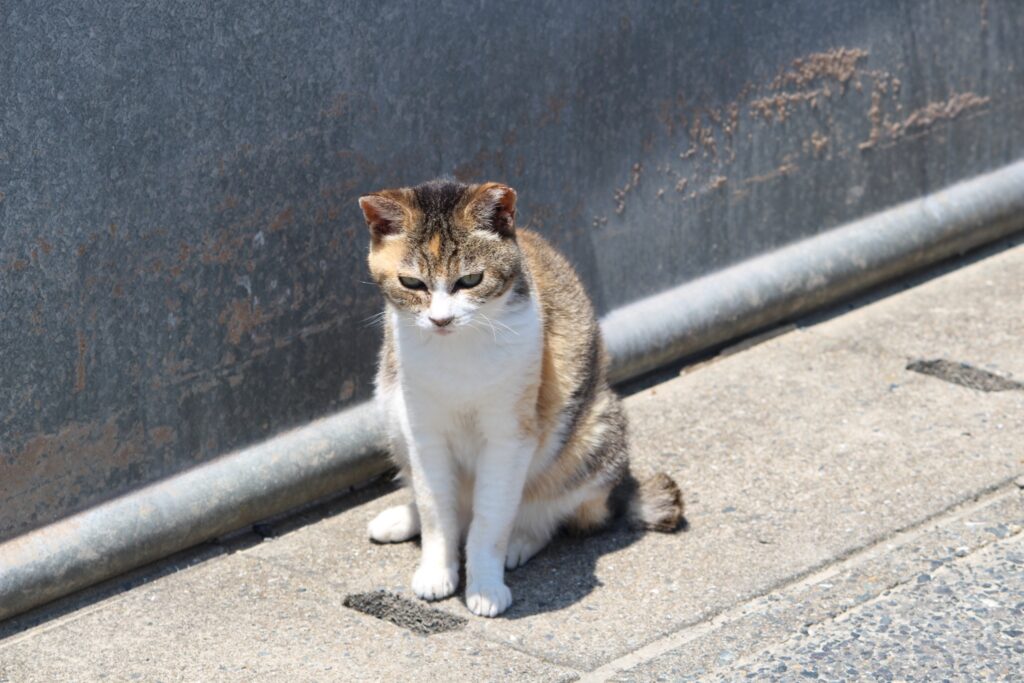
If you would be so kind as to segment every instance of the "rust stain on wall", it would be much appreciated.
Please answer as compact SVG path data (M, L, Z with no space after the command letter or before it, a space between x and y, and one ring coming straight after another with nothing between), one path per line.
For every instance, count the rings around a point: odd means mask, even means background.
M815 157L820 156L829 143L829 137L824 135L821 131L815 131L812 135L810 141Z
M955 94L943 101L932 102L912 112L901 120L893 122L884 115L881 104L881 89L876 89L872 94L872 104L868 114L872 127L868 139L858 145L860 150L869 150L884 140L895 141L904 136L928 129L938 122L957 118L966 111L979 108L988 104L992 98L980 96L971 92Z
M238 197L234 195L227 195L223 198L222 202L215 206L215 211L221 213L235 208L239 205L240 201Z
M640 161L632 165L632 173L629 181L621 188L617 188L614 192L614 198L616 203L615 214L622 214L626 207L626 199L627 195L638 187L643 168Z
M214 239L204 239L203 248L200 256L201 262L207 265L216 264L223 265L231 262L242 243L242 239L236 236L232 237L222 232Z
M688 131L691 142L702 147L706 153L710 152L711 155L717 156L718 152L717 143L712 125L703 125L702 120L701 111L696 111ZM721 119L712 108L704 111L704 112L712 122L721 127Z
M537 122L537 127L543 127L554 124L560 123L562 113L569 103L567 99L560 97L552 96L547 98L546 103L546 112L540 116Z
M706 189L708 191L712 191L717 190L723 187L727 182L728 178L724 176L719 175L710 179Z
M786 124L798 113L814 118L809 134L780 149L774 167L734 179L735 190L729 195L736 200L747 196L752 185L783 178L799 171L798 158L820 159L848 153L847 145L862 152L882 143L894 144L901 138L925 132L936 123L950 120L988 104L991 98L971 92L953 93L948 99L932 102L906 115L903 110L901 79L886 70L866 68L870 54L865 48L843 46L802 56L781 67L774 78L761 84L746 83L733 100L716 107L690 103L687 93L653 103L651 113L665 139L672 140L677 129L688 132L687 146L670 157L668 163L654 167L672 179L664 188L651 190L652 197L665 201L685 202L722 187L740 148L749 144L754 132L742 137L737 134L744 116L754 124L773 126ZM659 148L646 138L640 148L641 160L631 164L627 183L613 188L614 213L623 214L628 197L637 190L640 170L648 153ZM867 123L867 139L857 144L854 140L865 135L860 128L851 136L833 117L839 98L844 98L845 109L864 112ZM805 116L791 130L808 130ZM597 216L593 225L601 226ZM676 193L667 192L673 185Z
M455 167L452 172L455 178L462 182L476 182L480 180L485 168L491 167L499 169L499 173L503 175L506 173L506 163L504 150L493 151L481 149L470 160Z
M248 299L243 298L233 300L223 309L218 317L218 322L227 327L227 339L231 344L236 345L240 343L243 336L248 334L255 328L271 319L259 306Z
M932 102L908 115L904 120L887 126L889 134L894 137L898 137L910 132L929 127L938 121L954 119L966 111L980 107L989 103L991 98L979 96L971 92L955 94L945 101L941 102Z
M790 161L781 165L775 169L767 173L750 177L742 182L747 185L764 183L793 173L798 170L797 166Z
M279 213L268 226L268 228L272 233L280 230L294 221L294 212L293 208L289 206Z
M76 334L77 346L77 359L75 369L75 377L74 392L77 394L84 390L86 385L86 369L85 365L86 345L86 339L84 333L79 329Z
M788 119L795 105L808 102L812 108L818 108L819 98L829 96L831 92L826 89L817 89L806 92L783 92L753 100L750 104L750 109L753 115L757 115L769 122L776 121L781 123Z
M142 427L136 423L125 430L119 427L119 415L114 415L103 421L91 423L72 422L54 433L39 434L29 438L18 450L0 453L0 462L4 462L4 476L0 478L0 508L15 504L22 498L48 501L47 508L70 508L84 493L76 482L86 479L83 474L90 471L101 470L108 473L137 461L147 442ZM165 440L170 435L158 428L158 437ZM153 441L157 446L170 443Z
M855 75L858 62L867 58L868 52L864 49L839 47L823 52L815 53L793 60L788 69L779 74L768 86L773 89L779 89L786 86L794 86L801 88L817 79L829 78L837 81L843 89Z
M350 97L347 92L341 92L336 94L327 108L321 110L321 115L328 118L341 118L345 116L349 113L350 109L349 101Z
M898 80L885 73L878 74L863 69L861 63L870 56L867 50L855 47L837 47L830 50L812 53L795 59L781 68L771 81L760 84L748 83L739 90L733 100L716 107L690 104L688 95L680 92L673 98L660 101L654 105L652 114L670 140L678 128L687 131L688 145L676 155L678 159L657 170L671 177L676 193L654 191L656 198L687 201L721 188L729 176L728 168L736 160L738 147L748 141L739 135L742 118L768 125L784 124L802 107L821 110L818 116L825 119L825 131L816 130L809 140L798 141L797 154L820 156L832 136L832 118L827 106L835 97L845 95L850 85L859 92L863 89L862 78L873 78L875 82L884 81L884 89L893 95L898 89ZM615 213L621 215L625 211L628 195L637 189L641 161L632 165L629 180L613 190ZM785 176L798 170L789 153L778 161L775 169L744 181L741 177L735 181L739 187ZM648 152L655 147L647 139L640 152ZM731 196L742 196L746 191L738 188Z
M884 130L881 102L882 92L877 88L873 90L871 97L871 105L867 113L868 118L871 123L871 129L867 140L859 144L859 149L864 150L873 147L881 140Z
M163 425L148 429L148 434L150 442L157 447L162 447L175 442L177 438L177 432L170 426Z

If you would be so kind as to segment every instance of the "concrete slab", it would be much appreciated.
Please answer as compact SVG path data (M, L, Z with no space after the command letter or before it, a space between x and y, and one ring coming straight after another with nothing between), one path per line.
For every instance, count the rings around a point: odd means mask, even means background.
M841 315L815 328L823 334L877 344L894 354L906 358L944 358L969 364L1024 381L1024 354L1021 349L1024 338L1024 246L1018 246L960 268L943 277L928 281L904 293L876 301L848 315Z
M423 636L342 606L345 594L332 583L240 552L156 580L103 604L101 609L85 610L54 625L45 626L0 643L0 682L99 680L190 681L234 681L491 680L573 680L576 674L512 650L456 631Z
M633 424L634 464L639 473L667 470L682 486L688 505L689 530L675 535L645 535L615 529L588 539L561 539L508 579L516 601L505 619L485 620L470 616L458 596L435 606L451 615L468 618L465 628L428 636L344 607L345 596L383 589L409 598L408 583L419 553L416 545L374 546L365 539L365 523L383 508L407 498L404 492L376 486L320 511L320 519L299 518L267 529L278 536L190 570L154 581L123 596L0 642L0 680L52 680L79 671L114 678L404 679L411 672L418 678L560 678L609 666L632 654L653 652L651 660L673 652L674 638L704 634L699 658L661 660L677 674L724 666L777 640L803 617L812 622L830 611L843 610L872 598L931 560L929 553L897 555L891 541L978 497L1003 494L1024 470L1024 391L984 393L905 370L908 356L930 353L1000 368L1024 368L1024 345L1013 343L1018 319L995 304L989 318L973 318L970 335L927 316L939 304L967 315L985 292L984 281L1002 283L990 294L1011 309L1021 298L1007 300L1024 247L1003 255L988 277L971 268L984 269L986 261L838 318L790 332L631 396L625 401ZM1013 502L987 509L984 527L967 541L949 541L967 553L1020 521ZM749 608L776 615L778 629L763 628L763 635L711 629L727 615ZM820 572L846 572L845 591L830 599ZM795 585L807 591L783 601L774 613L762 603ZM740 644L720 661L724 639L737 637ZM876 562L840 570L864 552ZM813 605L810 613L784 608L783 602ZM646 664L642 654L629 662L627 673Z
M1024 495L1016 486L1010 485L980 500L969 502L923 524L889 538L759 598L738 605L695 627L683 629L611 662L584 676L582 681L609 681L698 680L717 675L728 675L739 662L755 660L764 649L789 641L794 635L827 629L830 622L892 589L915 581L923 574L934 574L938 569L1024 530ZM743 677L732 673L733 680Z
M636 469L641 472L665 469L679 480L688 498L691 530L674 536L651 534L642 538L619 530L584 540L563 539L508 578L516 601L505 619L493 621L472 618L467 631L570 667L588 671L643 645L762 594L1014 478L1021 470L1019 436L1024 428L1024 394L964 394L965 389L905 371L903 358L871 344L798 330L627 399L633 426ZM372 546L364 540L364 523L383 508L405 498L400 491L245 552L363 591L381 587L404 593L417 558L416 546ZM444 609L465 615L460 597L441 603Z
M934 572L921 572L916 579L843 616L838 622L824 624L715 677L722 681L794 678L837 680L1018 680L1024 667L1024 535L1020 534Z

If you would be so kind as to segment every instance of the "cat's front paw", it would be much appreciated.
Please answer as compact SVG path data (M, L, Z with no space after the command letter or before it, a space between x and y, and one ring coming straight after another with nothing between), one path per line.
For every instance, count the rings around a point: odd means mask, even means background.
M408 504L391 507L378 514L368 525L368 533L371 539L378 543L395 543L407 541L420 533L420 520L414 504Z
M437 600L445 598L454 593L458 584L458 565L444 566L420 565L414 574L412 581L412 589L417 596L425 600Z
M473 583L468 586L466 592L466 604L470 611L479 616L488 617L494 617L502 613L508 608L512 601L511 591L501 580L487 583Z

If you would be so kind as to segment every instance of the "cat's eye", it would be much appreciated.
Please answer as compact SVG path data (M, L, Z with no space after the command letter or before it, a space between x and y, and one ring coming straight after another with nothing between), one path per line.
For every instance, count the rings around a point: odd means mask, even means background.
M454 289L456 290L473 288L482 282L483 272L464 276L457 280Z
M423 281L416 278L404 276L399 276L400 283L406 288L414 290L427 290L426 284Z

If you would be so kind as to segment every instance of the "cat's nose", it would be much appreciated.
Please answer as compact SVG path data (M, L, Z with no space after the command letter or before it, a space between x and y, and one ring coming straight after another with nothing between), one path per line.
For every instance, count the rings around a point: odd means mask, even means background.
M449 325L453 320L455 316L449 316L442 318L428 317L434 325L438 327L445 327Z

